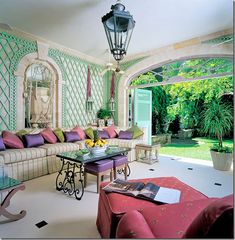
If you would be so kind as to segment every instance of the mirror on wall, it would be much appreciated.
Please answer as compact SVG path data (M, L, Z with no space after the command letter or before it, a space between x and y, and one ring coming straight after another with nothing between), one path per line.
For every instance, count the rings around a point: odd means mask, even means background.
M54 94L54 86L53 73L48 67L41 63L34 63L27 68L25 76L24 89L24 93L23 93L25 101L25 127L37 127L42 128L54 125L53 124Z

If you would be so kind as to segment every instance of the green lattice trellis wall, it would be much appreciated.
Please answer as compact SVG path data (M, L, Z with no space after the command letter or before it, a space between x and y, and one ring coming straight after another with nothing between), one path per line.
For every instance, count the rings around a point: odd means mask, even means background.
M16 129L16 104L17 90L16 77L13 75L21 58L30 53L37 51L37 47L36 42L25 40L21 38L11 35L5 32L1 32L0 35L0 130L7 129L12 130Z
M62 73L63 82L65 82L62 87L62 99L58 99L62 102L62 127L70 127L77 124L84 126L93 121L96 117L96 112L103 104L103 80L101 73L104 67L87 62L79 58L54 49L49 49L48 55L57 63ZM36 41L31 41L9 34L5 32L1 32L0 35L0 130L8 129L11 130L15 130L17 121L16 116L17 83L14 73L21 59L28 54L37 52L37 45ZM86 92L87 70L88 64L91 68L92 94L94 102L93 113L87 113L85 108Z
M69 55L57 50L49 49L49 55L58 65L62 73L62 78L65 83L62 89L62 127L70 127L78 124L82 126L86 126L87 124L92 122L96 117L96 113L103 104L103 90L104 86L103 79L101 74L103 67L93 64L84 61L77 57ZM87 69L89 64L91 71L92 92L93 104L93 113L86 113L86 103L85 101L86 97Z

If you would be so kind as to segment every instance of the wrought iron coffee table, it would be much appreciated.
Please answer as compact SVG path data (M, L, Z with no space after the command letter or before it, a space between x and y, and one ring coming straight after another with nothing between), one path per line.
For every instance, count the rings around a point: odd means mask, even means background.
M56 190L61 191L70 195L74 195L77 200L81 200L84 193L84 164L110 158L114 156L121 155L127 155L131 148L115 147L110 147L102 154L97 156L90 153L86 155L82 155L80 150L61 153L56 155L58 157L61 159L62 163L61 169L60 169L56 178ZM130 169L128 164L128 176L130 173Z
M25 189L25 185L21 182L18 180L8 177L3 177L5 178L0 178L0 194L3 194L3 192L8 192L7 194L1 203L0 208L0 216L2 215L11 220L18 220L22 218L26 215L26 211L24 210L23 210L18 214L13 214L9 212L6 208L10 205L10 201L13 195L19 190L23 190Z

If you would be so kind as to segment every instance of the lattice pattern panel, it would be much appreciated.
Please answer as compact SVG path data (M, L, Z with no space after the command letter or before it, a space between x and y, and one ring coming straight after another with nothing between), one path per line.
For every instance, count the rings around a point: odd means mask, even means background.
M16 98L17 94L16 83L16 77L13 75L21 58L26 55L37 51L37 47L36 42L33 42L26 40L20 38L9 34L5 32L1 32L0 35L0 130L8 129L11 130L16 130Z
M103 106L104 86L103 78L101 73L104 67L86 62L79 58L54 49L49 49L49 55L58 65L62 73L62 78L65 83L62 87L62 127L68 128L74 126L78 124L81 126L87 126L87 124L93 122L96 118L96 114L99 109ZM87 73L88 65L90 66L91 74L91 82L93 105L93 111L90 113L86 111L86 100L87 78Z

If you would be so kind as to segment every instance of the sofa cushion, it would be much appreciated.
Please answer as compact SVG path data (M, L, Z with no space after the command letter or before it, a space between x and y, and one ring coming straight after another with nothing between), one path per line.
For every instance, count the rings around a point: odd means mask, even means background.
M102 130L98 130L99 137L102 139L109 139L109 136L107 131Z
M60 143L61 141L63 143L65 140L64 134L62 130L63 129L57 128L55 129L53 130L55 131L53 131Z
M233 238L233 202L233 195L230 195L223 198L217 200L213 202L204 209L194 220L187 230L184 236L186 238Z
M51 128L48 128L44 129L42 132L41 130L41 134L46 141L46 142L51 143L52 143L52 144L57 142L57 139Z
M45 149L46 151L47 156L55 155L62 152L70 151L79 150L79 145L74 143L69 142L65 142L63 143L47 144L45 144L39 147L40 148Z
M11 163L24 161L33 159L46 157L46 150L39 147L40 148L32 148L14 149L8 149L4 151L0 151L0 155L3 156L5 165L6 164Z
M40 146L44 144L44 140L42 136L40 135L42 134L28 134L24 135L24 136L26 144L26 146L27 148L36 147Z
M138 138L144 134L144 132L136 125L133 126L125 131L128 131L133 133L133 137L134 139Z
M67 143L68 142L75 142L81 140L79 134L77 132L71 131L69 132L64 132L65 138Z
M22 142L18 136L8 131L3 131L2 134L3 141L6 146L10 148L20 149L24 148L23 142Z
M92 128L90 127L84 130L86 134L87 137L91 139L94 139L94 133Z
M133 132L127 131L122 131L122 129L119 133L119 134L118 138L121 139L129 139L129 140L133 138Z
M111 138L113 139L108 139L108 144L111 145L118 145L120 147L124 147L135 148L136 144L140 144L143 143L143 140L139 139L133 139L131 140L127 139Z
M81 140L84 140L86 138L86 134L83 129L82 129L78 126L77 126L70 131L74 131L77 132Z
M115 130L115 126L113 125L111 126L110 126L104 129L104 132L105 130L108 134L110 138L115 138L117 136L117 132Z
M121 219L117 228L116 237L117 238L132 238L137 239L135 238L141 239L152 238L154 239L155 237L150 229L148 224L142 214L136 210L133 210L124 215Z
M3 139L0 135L0 151L2 151L6 149L3 141Z

